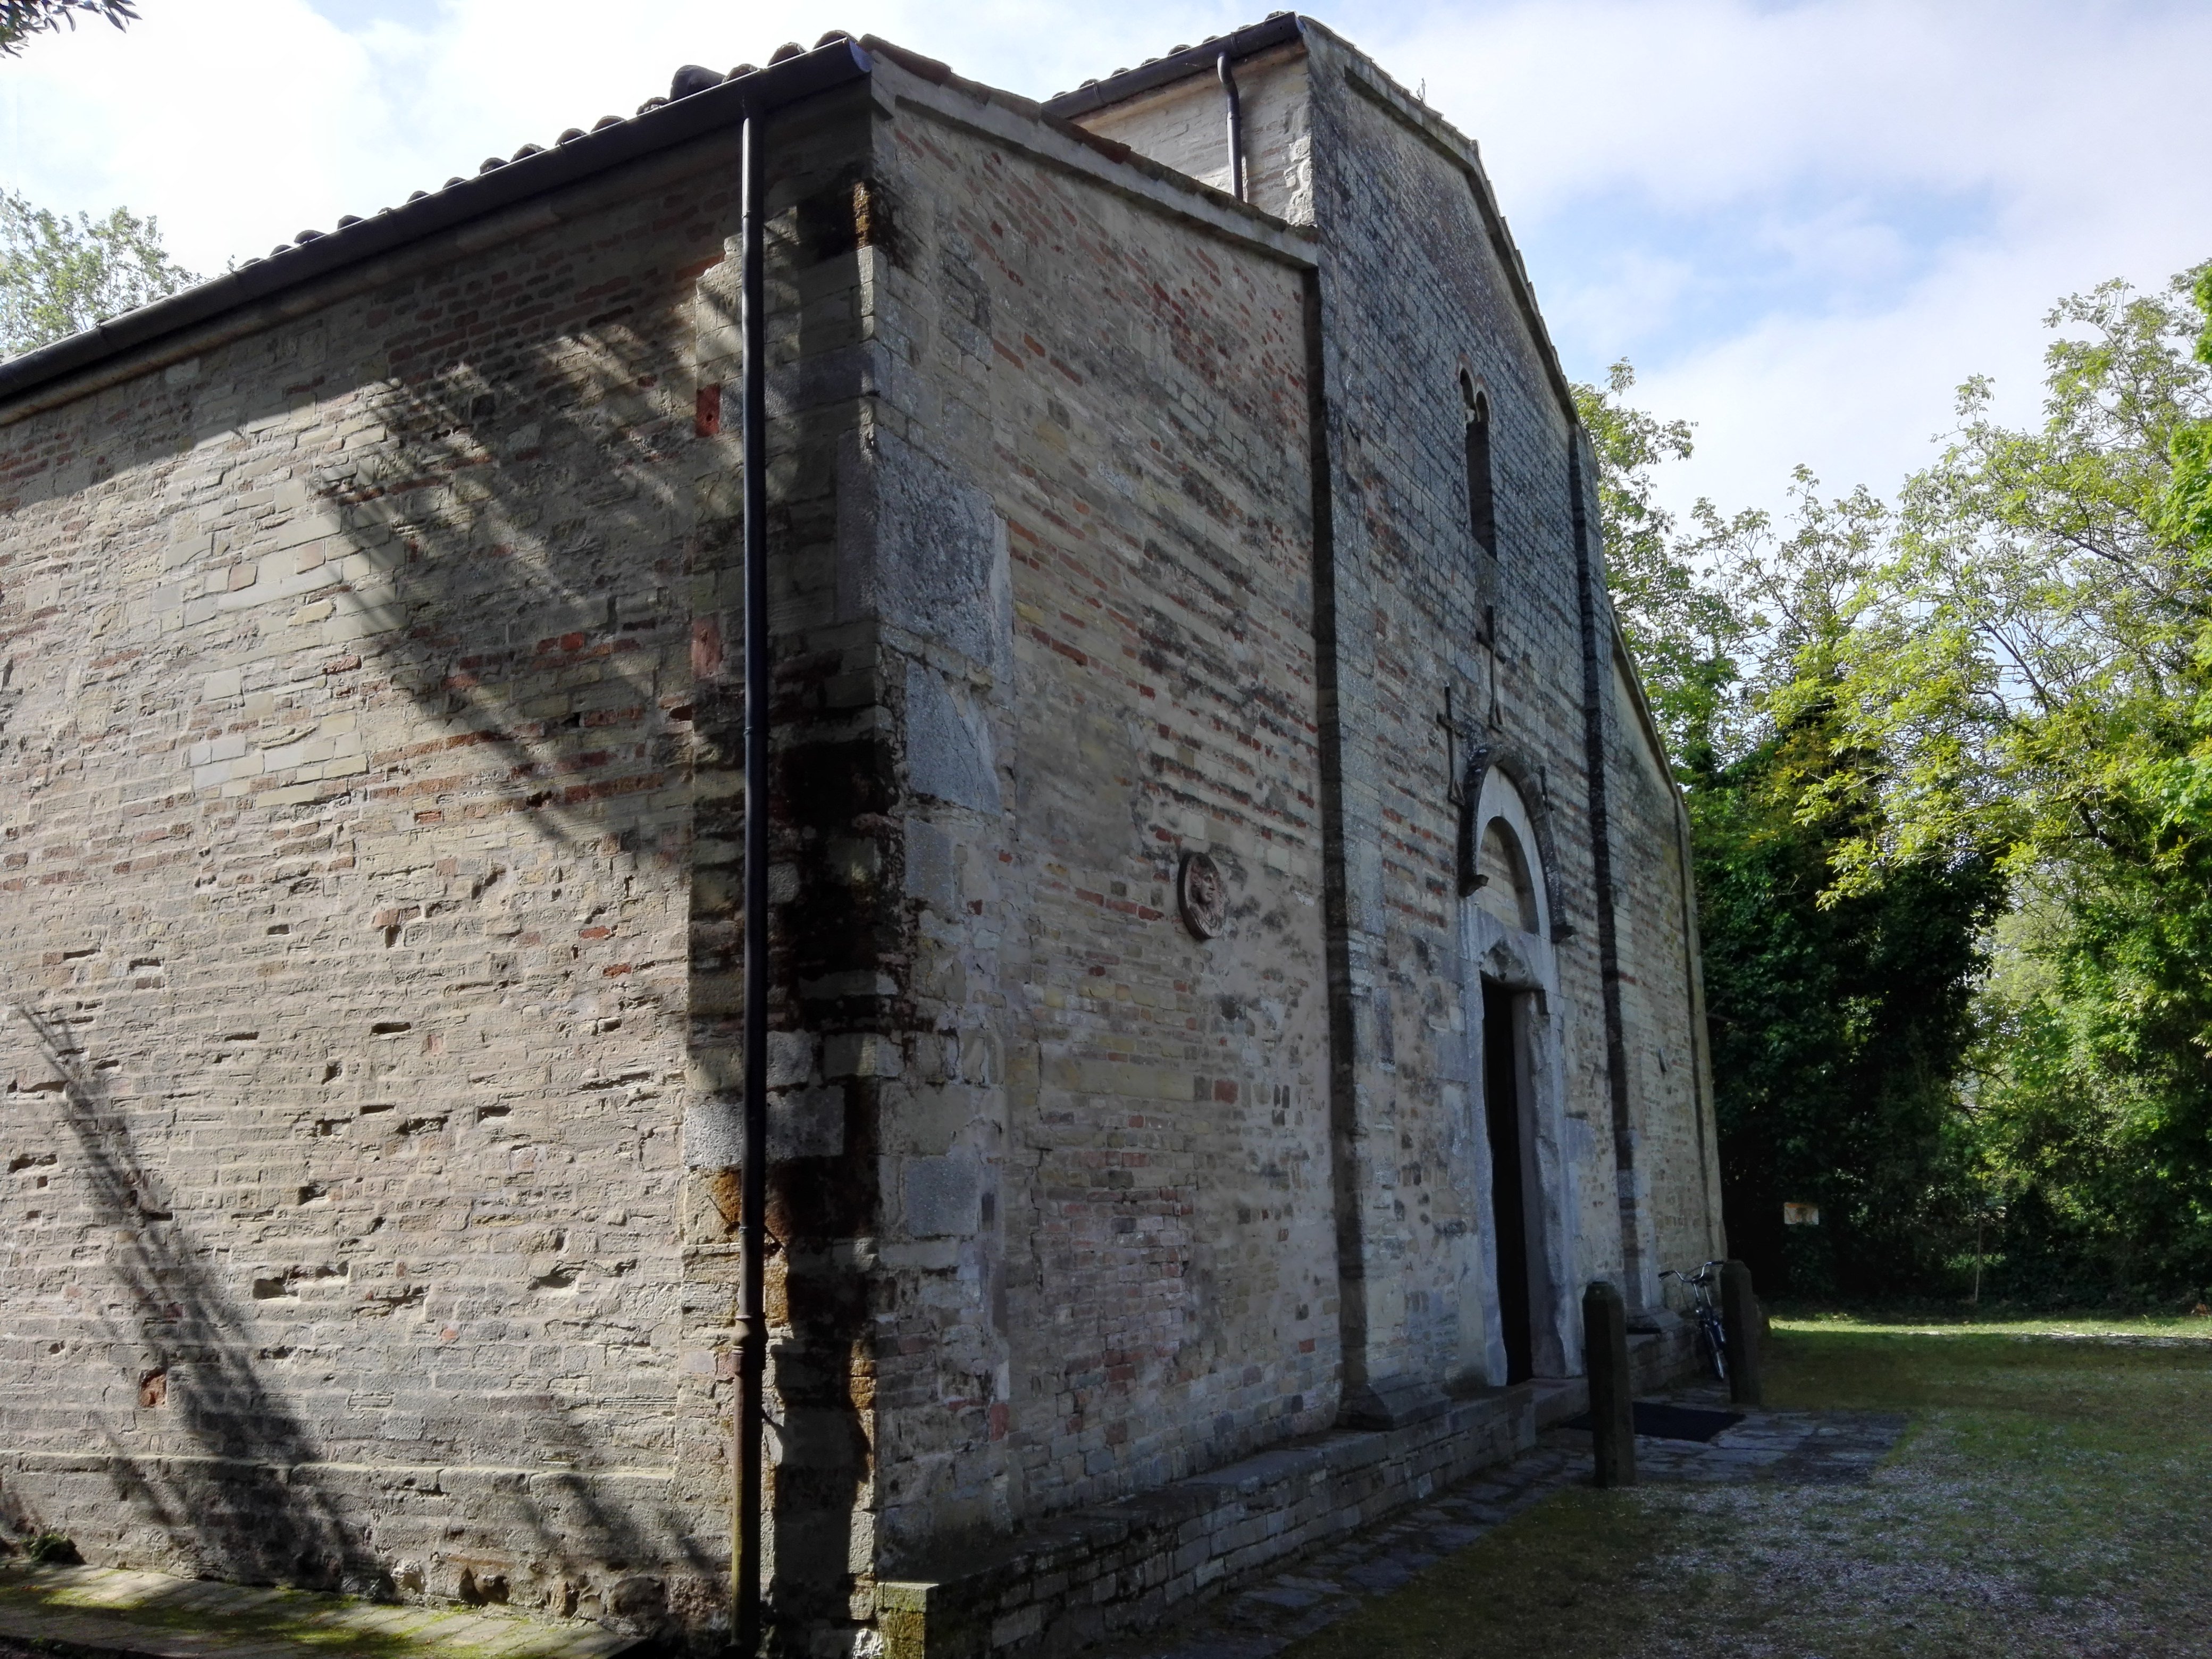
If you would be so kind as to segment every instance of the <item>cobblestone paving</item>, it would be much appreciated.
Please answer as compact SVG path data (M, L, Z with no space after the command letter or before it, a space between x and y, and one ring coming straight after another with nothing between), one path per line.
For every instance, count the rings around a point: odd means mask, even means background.
M1366 1600L1401 1588L1420 1571L1557 1491L1589 1479L1591 1436L1586 1431L1553 1428L1533 1450L1385 1523L1299 1559L1287 1569L1207 1603L1182 1622L1105 1650L1104 1659L1262 1659L1355 1612ZM1638 1480L1644 1484L1760 1482L1785 1485L1863 1484L1901 1436L1908 1419L1894 1413L1754 1411L1708 1443L1638 1437ZM1665 1396L1671 1403L1727 1410L1725 1393L1717 1388L1692 1387Z
M388 1606L302 1591L253 1589L111 1568L10 1566L0 1568L0 1659L27 1656L144 1656L155 1659L605 1659L636 1645L635 1639L585 1624L554 1626L475 1608Z

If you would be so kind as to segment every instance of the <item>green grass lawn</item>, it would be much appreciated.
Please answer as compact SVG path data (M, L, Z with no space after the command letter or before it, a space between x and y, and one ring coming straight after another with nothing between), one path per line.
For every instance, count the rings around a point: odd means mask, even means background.
M1913 1425L1869 1485L1850 1486L1735 1486L1563 1492L1356 1614L1290 1650L1291 1658L1627 1659L1629 1656L1722 1655L1793 1659L1875 1659L1875 1656L1999 1656L2002 1658L2212 1655L2212 1344L2205 1321L2039 1320L1972 1325L1823 1316L1778 1320L1766 1350L1771 1406L1910 1412Z

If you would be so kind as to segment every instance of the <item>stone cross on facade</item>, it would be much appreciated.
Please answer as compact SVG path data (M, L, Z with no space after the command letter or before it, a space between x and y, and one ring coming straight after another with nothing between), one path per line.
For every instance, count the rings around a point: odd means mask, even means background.
M1463 808L1466 803L1458 761L1458 748L1462 738L1473 739L1473 734L1462 731L1455 716L1454 706L1454 688L1448 683L1444 689L1444 707L1443 712L1435 716L1435 723L1443 729L1447 754L1447 801L1453 805Z
M1474 779L1479 789L1479 780L1496 747L1495 734L1501 727L1494 683L1491 713L1486 726L1464 721L1455 714L1454 688L1448 684L1444 690L1444 709L1434 717L1434 723L1443 729L1447 750L1448 803L1463 810L1472 805L1468 780ZM1460 757L1463 751L1468 758L1464 768Z

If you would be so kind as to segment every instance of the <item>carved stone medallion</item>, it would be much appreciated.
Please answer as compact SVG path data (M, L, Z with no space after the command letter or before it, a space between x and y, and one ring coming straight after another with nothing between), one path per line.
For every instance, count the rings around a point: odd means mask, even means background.
M1186 853L1177 878L1177 896L1182 919L1193 935L1202 940L1218 937L1226 926L1229 902L1225 884L1214 861L1204 852Z

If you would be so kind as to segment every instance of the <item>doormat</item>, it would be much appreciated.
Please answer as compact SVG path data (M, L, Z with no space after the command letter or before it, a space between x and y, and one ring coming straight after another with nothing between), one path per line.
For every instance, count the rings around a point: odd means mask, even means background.
M1639 1401L1633 1403L1633 1429L1638 1436L1708 1443L1721 1431L1744 1421L1742 1414ZM1593 1425L1587 1412L1561 1425L1565 1428L1589 1431Z

